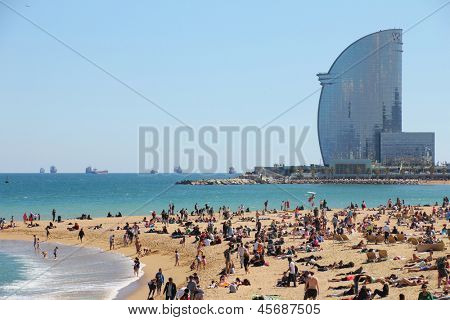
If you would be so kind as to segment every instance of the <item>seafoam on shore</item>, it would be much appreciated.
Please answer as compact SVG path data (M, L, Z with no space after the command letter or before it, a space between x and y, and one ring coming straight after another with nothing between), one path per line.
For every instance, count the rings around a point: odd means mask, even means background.
M0 299L112 299L117 296L119 290L135 282L137 278L133 275L132 260L122 255L105 252L99 249L65 245L56 243L41 243L41 249L48 252L48 258L44 259L42 255L35 252L31 241L9 240L0 240L0 262L2 273L0 280ZM53 250L57 245L59 249L57 260L53 259Z

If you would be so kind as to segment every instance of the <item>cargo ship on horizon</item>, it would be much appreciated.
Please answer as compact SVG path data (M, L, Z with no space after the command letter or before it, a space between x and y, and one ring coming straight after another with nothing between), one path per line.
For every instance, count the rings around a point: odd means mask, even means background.
M90 167L92 166L88 166L85 171L86 174L108 174L108 170L98 170L95 168Z

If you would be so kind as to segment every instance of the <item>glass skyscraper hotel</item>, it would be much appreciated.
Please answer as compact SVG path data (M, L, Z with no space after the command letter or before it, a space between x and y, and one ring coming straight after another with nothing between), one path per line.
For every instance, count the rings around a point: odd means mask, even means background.
M318 77L322 87L319 105L318 118L318 134L323 161L326 166L335 160L367 159L374 161L381 162L381 133L397 133L402 134L402 29L390 29L370 34L356 41L346 48L336 59L327 73L319 73ZM388 149L383 156L389 158ZM396 159L402 158L396 153ZM404 142L410 141L404 138ZM434 152L434 144L431 152Z

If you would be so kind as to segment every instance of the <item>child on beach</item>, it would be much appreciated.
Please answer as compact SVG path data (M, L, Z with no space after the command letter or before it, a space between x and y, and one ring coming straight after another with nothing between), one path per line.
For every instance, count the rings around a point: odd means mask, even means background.
M179 260L179 256L180 258L178 250L175 250L175 266L179 266L180 265Z
M112 234L109 239L109 242L110 250L114 250L115 248L115 236L116 235Z
M152 279L149 283L148 281L149 292L147 300L152 300L154 299L154 295L156 291L157 286L156 281L156 279Z
M85 235L83 228L81 228L78 234L78 238L82 244L82 241Z
M201 263L204 271L206 268L206 256L204 255L202 255L201 259Z

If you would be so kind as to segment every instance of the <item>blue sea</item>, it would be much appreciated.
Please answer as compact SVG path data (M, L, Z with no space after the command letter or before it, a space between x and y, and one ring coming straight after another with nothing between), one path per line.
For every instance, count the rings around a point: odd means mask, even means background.
M47 251L49 255L48 259L43 259L42 255L35 252L32 241L0 240L0 299L78 299L93 299L98 300L115 298L119 290L136 280L132 268L132 261L127 257L117 254L104 252L99 249L79 247L45 242L41 243L41 249ZM59 249L58 257L55 261L52 252L56 245Z
M317 199L326 199L331 208L348 206L351 201L359 203L364 199L369 206L385 204L388 198L395 199L399 197L409 204L432 204L442 201L443 196L450 196L450 185L294 185L222 185L204 186L174 185L176 181L187 179L220 178L230 177L226 174L157 174L153 175L123 174L92 175L78 174L0 174L0 216L9 219L12 215L19 221L24 212L40 213L41 218L49 218L53 208L65 219L79 216L83 213L89 214L93 217L104 217L109 211L113 214L120 212L125 215L143 215L152 210L160 211L168 207L169 202L174 202L176 211L182 208L192 209L196 202L202 207L206 202L216 208L225 204L234 210L241 204L254 210L262 208L264 200L269 200L269 208L279 208L282 200L290 200L291 207L300 204L307 204L307 192L317 192ZM7 177L9 183L4 183Z

